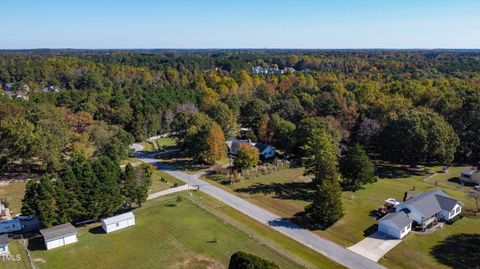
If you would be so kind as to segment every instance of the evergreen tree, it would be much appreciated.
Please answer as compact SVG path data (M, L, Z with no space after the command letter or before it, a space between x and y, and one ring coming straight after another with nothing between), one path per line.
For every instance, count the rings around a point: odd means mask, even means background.
M100 185L90 162L83 156L77 153L73 158L71 164L72 170L78 183L77 193L78 197L83 210L82 214L82 218L91 218L96 219L100 216L101 212L100 205L98 202L99 198L99 193Z
M279 269L279 266L272 262L261 258L251 254L240 251L238 251L232 255L230 260L228 269Z
M122 193L124 201L127 206L132 206L135 201L136 203L137 193L138 188L137 185L135 171L134 167L129 163L128 163L125 168L124 172L123 172L121 177Z
M148 193L151 186L152 181L151 178L152 173L151 168L150 166L145 164L146 165L143 165L141 169L142 169L141 173L142 175L141 182L139 185L137 182L136 199L135 198L136 202L141 208L143 202L145 202L148 196Z
M67 164L61 175L62 184L65 189L65 197L67 198L68 202L67 201L68 206L66 209L65 207L62 209L66 210L70 220L74 222L79 220L85 215L85 211L82 204L79 200L79 185L74 173L70 164Z
M316 129L312 134L306 145L305 145L303 149L306 153L305 164L305 175L309 174L314 175L314 184L317 185L327 180L330 181L338 181L339 179L338 163L339 147L338 142L331 137L324 129Z
M22 214L29 215L35 214L37 211L37 206L36 201L38 193L38 189L39 183L35 180L31 180L27 181L24 197L22 201L22 205L21 212Z
M320 225L324 229L325 229L332 225L341 218L343 217L343 208L341 198L341 190L339 182L330 180L325 180L318 185L314 196L312 204L308 205L305 209L306 215L315 223Z
M99 206L99 214L102 216L110 215L114 213L118 210L122 203L122 199L120 187L118 183L119 169L119 165L115 162L108 158L104 157L97 159L92 162L92 167L94 171L99 182L98 198L97 202Z
M37 190L36 199L35 197L36 210L35 215L37 216L44 227L49 227L57 223L56 207L55 196L54 198L55 193L55 189L52 180L48 175L44 175L40 180Z
M342 176L342 184L343 189L348 190L355 191L361 189L363 185L375 182L376 178L374 174L373 165L368 156L365 150L357 143L347 149L345 153L340 162L340 168Z

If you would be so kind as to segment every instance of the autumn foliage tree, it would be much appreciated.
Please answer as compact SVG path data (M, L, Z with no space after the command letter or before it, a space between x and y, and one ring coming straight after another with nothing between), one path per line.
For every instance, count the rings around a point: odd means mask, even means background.
M240 144L236 159L234 161L234 165L237 169L242 170L250 169L251 168L255 166L259 163L259 152L257 148L252 146L248 144Z
M207 141L206 141L209 147L205 155L205 160L209 163L215 163L215 161L219 160L226 157L227 147L226 149L225 137L221 127L215 122L214 122L211 127L208 134Z

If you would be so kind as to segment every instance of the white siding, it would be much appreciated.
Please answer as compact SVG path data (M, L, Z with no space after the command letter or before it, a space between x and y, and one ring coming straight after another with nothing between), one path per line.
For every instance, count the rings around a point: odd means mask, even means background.
M400 230L389 221L381 221L379 222L378 231L398 239L401 238L400 235Z
M69 236L53 240L45 242L47 250L48 250L59 247L69 244L74 243L78 241L76 235L72 235L70 236Z
M102 225L103 230L107 233L113 232L130 226L134 226L135 224L135 220L134 218L130 218L130 219L123 220L118 222L107 225L103 222Z
M4 246L0 246L0 255L8 255L9 253L9 249L8 244Z

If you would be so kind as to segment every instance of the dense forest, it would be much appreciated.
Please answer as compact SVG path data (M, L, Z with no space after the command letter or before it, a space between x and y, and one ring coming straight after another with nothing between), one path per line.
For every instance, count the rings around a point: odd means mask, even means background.
M244 137L275 146L287 156L302 159L307 169L313 174L327 171L338 164L311 158L320 151L326 156L344 156L339 167L357 165L357 157L366 155L376 159L412 165L428 163L449 164L453 162L474 163L480 161L480 52L465 50L185 50L99 50L38 50L34 51L0 51L0 111L0 170L4 172L26 169L36 172L62 173L72 160L108 158L117 162L129 155L128 144L158 134L173 133L189 155L197 161L215 162L216 155L208 154L209 136L220 138ZM285 71L265 73L253 72L256 66Z

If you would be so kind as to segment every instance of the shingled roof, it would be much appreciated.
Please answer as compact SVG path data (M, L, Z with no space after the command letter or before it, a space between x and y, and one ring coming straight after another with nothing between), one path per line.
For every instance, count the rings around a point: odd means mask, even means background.
M386 221L390 220L397 228L402 229L410 224L412 221L404 211L398 211L400 212L390 213L388 214L378 221Z
M463 204L456 200L451 198L444 192L440 190L432 190L434 191L424 192L405 201L404 204L410 205L414 207L425 217L430 217L439 212L443 210L450 211L454 208L457 203Z
M65 223L67 224L64 224L45 229L40 230L40 232L46 241L50 241L61 238L76 234L76 230L74 226L69 223Z

